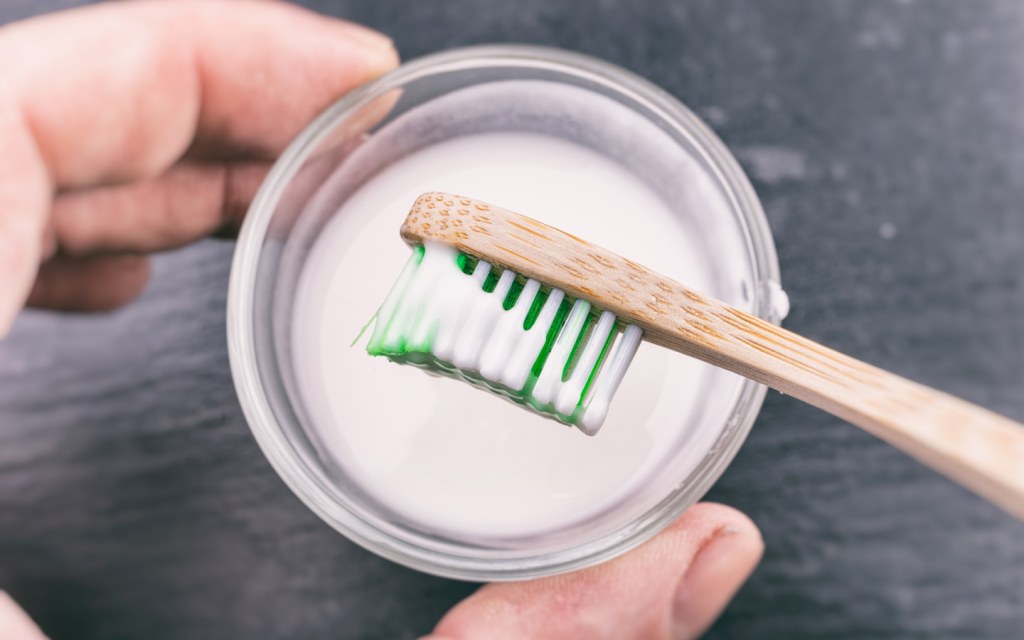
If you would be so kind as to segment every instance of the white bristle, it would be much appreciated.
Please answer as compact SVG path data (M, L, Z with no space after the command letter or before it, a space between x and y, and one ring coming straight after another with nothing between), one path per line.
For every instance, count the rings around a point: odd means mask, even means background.
M454 357L454 348L459 336L463 333L471 310L470 305L456 304L456 310L450 322L440 324L438 334L433 348L433 352L435 356L447 362L452 362ZM463 287L473 287L482 288L491 268L489 263L485 261L478 261L469 279L467 284L463 283ZM452 297L456 298L460 295L459 291L447 288L437 296L450 304Z
M417 258L414 254L407 262L391 291L378 311L373 332L370 339L371 343L382 342L392 319L398 306L405 303L404 299L410 284L418 270L418 263Z
M539 290L539 283L534 280L529 280L524 287L514 305L504 313L498 322L483 352L480 362L480 374L487 379L504 384L507 369L514 353L521 342L526 341L527 335L522 329L527 315Z
M509 357L502 376L499 382L512 389L522 390L545 343L548 332L564 297L564 293L557 289L551 291L530 329L526 331Z
M570 414L574 411L592 371L595 367L608 338L615 326L615 315L607 310L601 313L597 324L586 339L586 344L574 367L569 379L564 382L556 397L554 404L556 411L563 414Z
M562 378L564 370L580 332L584 329L590 308L590 304L583 300L576 300L561 331L555 341L553 345L536 384L533 390L533 396L538 402L545 405L552 404L562 384Z
M505 270L500 277L492 293L499 299L499 303L503 303L517 274L509 270Z
M588 395L583 416L579 426L588 435L595 434L605 419L611 400L618 388L642 340L642 331L636 325L628 325L608 356L607 360Z
M482 288L485 281L490 272L491 267L490 263L481 260L477 262L471 277L473 282L478 286Z
M388 325L383 337L384 342L389 345L397 345L403 336L408 336L413 325L422 317L421 313L414 314L400 313L401 309L420 308L430 299L431 295L429 283L433 280L434 272L440 271L440 265L429 263L425 258L425 253L424 257L415 269L398 305L394 310L391 321ZM378 319L386 316L379 315Z
M490 330L490 312L494 305L491 298L475 299L470 303L466 322L456 339L452 355L451 363L460 369L469 370L475 370L480 353L489 336Z

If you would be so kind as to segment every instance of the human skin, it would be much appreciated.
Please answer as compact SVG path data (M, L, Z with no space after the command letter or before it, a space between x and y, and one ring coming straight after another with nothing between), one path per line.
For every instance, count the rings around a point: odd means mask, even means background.
M274 157L314 115L345 92L393 68L399 60L390 39L368 29L281 3L242 0L120 3L71 10L0 27L0 138L5 144L0 159L0 340L24 305L72 311L110 310L129 302L143 290L149 275L149 253L179 247L214 233L232 233ZM764 548L757 527L739 511L721 505L698 504L652 540L618 559L578 572L526 582L487 585L450 610L429 638L684 638L697 636L712 623L756 566ZM8 596L0 592L0 639L39 639L44 635Z

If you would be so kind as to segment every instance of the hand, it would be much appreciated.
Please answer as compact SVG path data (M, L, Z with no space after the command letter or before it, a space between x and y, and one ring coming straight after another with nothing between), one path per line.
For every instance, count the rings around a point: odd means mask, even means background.
M275 155L314 115L342 93L394 67L398 59L389 39L359 26L315 15L286 4L238 1L99 5L35 19L0 28L0 141L0 302L0 338L24 304L80 310L113 308L132 299L143 289L148 275L148 252L174 248L236 224ZM760 559L762 544L757 528L743 515L724 506L704 504L696 506L662 534L628 555L582 572L534 581L486 586L450 611L439 624L432 638L647 638L695 636L711 624ZM0 592L0 637L13 640L42 638L42 634L8 597Z
M5 26L0 32L0 141L0 339L23 304L78 310L113 308L137 296L148 278L148 252L177 247L237 222L273 158L310 119L341 94L397 65L397 55L389 39L355 24L325 18L283 3L249 2L135 2L84 8Z
M602 565L569 574L526 582L493 584L485 586L451 610L426 640L517 639L544 640L576 639L641 640L695 638L712 624L761 559L763 544L757 527L745 516L732 508L712 503L697 504L663 532L634 551Z

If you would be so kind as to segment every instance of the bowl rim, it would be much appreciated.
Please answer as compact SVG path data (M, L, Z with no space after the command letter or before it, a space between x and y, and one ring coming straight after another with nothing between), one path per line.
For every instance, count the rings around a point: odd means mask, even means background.
M417 58L343 96L318 115L286 148L259 188L240 231L231 267L227 304L227 341L232 376L243 413L256 441L275 471L302 502L324 521L358 545L402 565L439 576L474 581L496 581L526 579L561 573L597 564L629 551L660 532L707 492L731 462L750 431L766 393L766 387L748 380L742 381L731 419L722 429L731 431L725 443L720 436L715 456L707 456L691 475L694 481L676 489L638 519L619 530L570 549L513 559L474 558L442 552L395 538L344 508L308 473L277 422L260 379L253 325L254 290L261 251L277 202L307 156L341 119L381 94L431 74L486 66L545 68L596 82L642 104L694 142L713 178L719 182L737 218L752 261L757 289L751 293L755 314L777 324L781 319L771 295L781 287L778 262L773 237L760 203L746 175L722 141L691 110L666 91L625 69L590 56L554 48L529 45L483 45L454 49Z

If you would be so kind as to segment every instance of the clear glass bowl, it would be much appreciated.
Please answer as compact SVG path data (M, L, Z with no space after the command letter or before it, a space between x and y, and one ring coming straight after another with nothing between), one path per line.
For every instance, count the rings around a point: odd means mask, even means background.
M592 58L552 49L518 46L486 46L450 51L416 60L338 100L302 132L279 159L254 200L238 242L231 275L227 324L231 366L240 402L256 439L280 477L319 517L353 541L386 558L429 573L470 580L523 579L578 569L618 556L654 535L704 495L734 457L759 412L766 389L750 381L736 382L716 438L699 463L682 473L669 458L625 517L607 526L584 527L556 540L491 545L428 533L406 525L378 507L323 458L314 427L299 399L290 342L292 304L304 260L322 228L349 194L389 163L434 142L499 126L523 127L569 138L633 166L668 202L688 196L673 163L684 157L716 191L724 212L700 223L707 244L732 243L740 258L728 267L733 276L715 293L736 306L778 323L786 311L772 235L750 183L723 144L693 113L668 94L631 73ZM488 117L488 109L501 109L501 101L460 100L466 90L512 82L557 84L593 100L542 100L517 124ZM585 118L588 105L611 101L628 119ZM624 130L625 122L641 122L658 142L647 146L635 132ZM380 154L352 153L372 140L388 140ZM434 117L445 114L434 126L408 127L410 120ZM335 180L339 167L346 167L346 180ZM345 166L353 156L361 158L352 166Z

